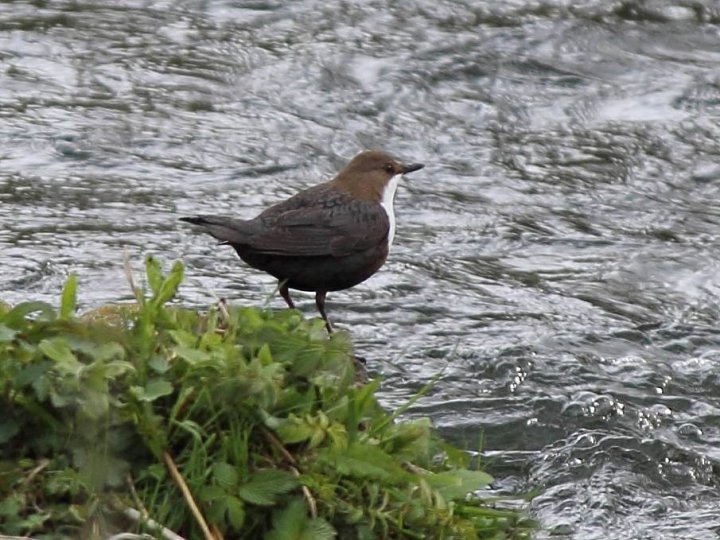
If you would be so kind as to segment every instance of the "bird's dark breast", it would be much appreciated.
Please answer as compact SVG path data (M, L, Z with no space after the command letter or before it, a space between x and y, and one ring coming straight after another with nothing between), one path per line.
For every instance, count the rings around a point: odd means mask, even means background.
M377 272L384 263L388 254L388 245L386 241L378 245L362 251L357 251L341 257L325 256L307 256L303 257L272 255L258 252L244 245L233 245L240 258L252 267L267 272L281 281L287 281L289 288L306 291L335 291L350 288L364 281Z

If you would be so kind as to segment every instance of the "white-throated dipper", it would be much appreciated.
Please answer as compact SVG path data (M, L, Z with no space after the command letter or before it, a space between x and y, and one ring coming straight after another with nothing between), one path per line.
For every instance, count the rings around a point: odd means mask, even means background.
M288 289L315 292L316 304L329 332L333 330L325 312L325 299L328 292L350 288L369 278L384 264L394 237L395 225L393 202L400 176L423 168L423 164L404 165L383 151L370 150L359 153L330 181L301 191L290 198L268 208L252 220L242 220L224 216L204 215L180 219L199 226L224 244L229 244L248 265L268 273L278 279L280 292L290 309L295 308Z

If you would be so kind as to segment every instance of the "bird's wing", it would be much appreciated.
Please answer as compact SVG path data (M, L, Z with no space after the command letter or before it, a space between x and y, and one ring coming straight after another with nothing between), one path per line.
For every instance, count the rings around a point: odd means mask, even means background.
M324 196L318 198L310 197L293 198L269 209L256 218L263 223L247 244L259 253L290 256L330 256L339 257L376 246L386 239L389 229L389 220L385 211L380 205L354 199L342 194Z

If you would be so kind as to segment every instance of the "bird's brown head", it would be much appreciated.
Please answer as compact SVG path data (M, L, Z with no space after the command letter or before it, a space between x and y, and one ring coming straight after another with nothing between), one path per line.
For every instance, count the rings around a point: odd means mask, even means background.
M377 202L381 201L386 187L396 175L403 175L421 169L425 165L417 163L404 165L385 152L374 150L366 150L356 155L338 174L331 182L334 187L346 191L356 198Z

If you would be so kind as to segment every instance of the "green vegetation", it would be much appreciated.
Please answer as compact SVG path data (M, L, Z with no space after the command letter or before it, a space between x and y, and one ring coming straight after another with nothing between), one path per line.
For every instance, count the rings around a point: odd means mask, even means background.
M428 420L402 421L382 409L375 396L379 382L357 383L348 336L340 332L328 337L320 320L307 321L296 311L267 312L249 308L227 309L221 303L204 314L168 305L182 281L183 269L179 262L164 276L159 263L149 257L146 266L148 291L135 290L138 302L129 307L106 307L82 318L75 317L77 279L71 276L63 290L59 309L36 301L11 307L0 303L0 533L45 538L106 538L124 532L120 538L291 539L458 538L528 538L533 524L515 511L497 509L473 493L492 482L485 472L468 469L469 456L434 437Z

